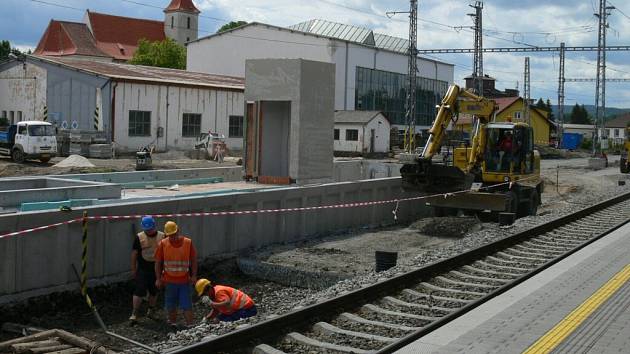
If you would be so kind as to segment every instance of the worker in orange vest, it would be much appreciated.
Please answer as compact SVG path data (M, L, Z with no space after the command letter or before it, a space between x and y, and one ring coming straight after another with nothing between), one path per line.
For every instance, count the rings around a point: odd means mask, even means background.
M165 284L165 305L168 316L168 322L171 327L176 328L177 313L178 305L183 311L185 320L187 326L192 326L193 322L192 301L192 295L191 284L195 284L197 279L197 268L196 251L190 238L180 235L177 224L171 220L165 223L164 232L166 238L161 241L155 253L155 265L156 285L159 289Z
M202 319L202 324L210 320L231 322L237 320L254 316L257 314L257 309L252 299L246 294L240 290L231 287L220 285L213 285L209 280L201 278L195 283L195 290L201 302L211 307L212 311Z

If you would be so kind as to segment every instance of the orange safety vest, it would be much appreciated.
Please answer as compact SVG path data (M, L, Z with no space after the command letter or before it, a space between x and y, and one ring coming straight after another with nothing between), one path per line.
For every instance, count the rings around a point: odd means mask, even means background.
M163 253L164 273L171 277L178 278L184 277L188 275L191 262L190 257L192 242L188 237L179 236L183 238L183 242L181 247L173 247L168 239L166 239L162 242L163 248Z
M226 305L218 309L218 311L224 314L228 315L233 313L241 309L246 309L254 306L254 302L248 295L237 289L232 288L227 286L215 285L214 288L216 298L216 293L221 292L227 293L230 298L230 302Z
M160 242L165 236L163 232L157 231L156 235L150 238L144 231L137 234L140 243L141 249L141 254L144 260L151 262L155 261L154 257L155 251Z

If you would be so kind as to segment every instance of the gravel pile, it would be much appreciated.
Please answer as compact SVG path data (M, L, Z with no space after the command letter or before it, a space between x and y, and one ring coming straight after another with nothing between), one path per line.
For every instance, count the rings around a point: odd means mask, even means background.
M88 159L82 156L78 155L71 155L66 158L53 166L54 167L62 167L66 168L79 167L95 167L95 165L91 163Z
M604 189L591 193L549 197L555 199L553 208L541 209L538 216L531 216L519 219L511 226L502 226L492 223L484 223L481 230L472 232L457 240L449 247L431 249L403 262L397 266L386 271L378 273L372 272L341 281L335 285L317 292L297 288L281 290L266 294L263 301L258 304L259 316L231 323L200 325L194 328L173 333L168 335L168 340L153 344L157 349L164 350L187 345L229 332L235 329L286 313L293 310L327 300L353 290L399 275L417 268L461 253L466 251L509 236L537 225L543 224L562 216L609 198L628 192L628 188L618 186ZM364 318L381 317L366 313ZM559 197L562 201L561 205L557 205ZM404 323L408 325L418 325L418 323ZM139 352L135 349L127 352Z

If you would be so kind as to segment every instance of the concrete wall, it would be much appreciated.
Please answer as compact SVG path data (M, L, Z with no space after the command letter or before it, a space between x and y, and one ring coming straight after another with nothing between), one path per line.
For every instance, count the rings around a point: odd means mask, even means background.
M380 161L368 160L339 160L334 162L334 182L353 181L383 178L400 176L400 169L403 165L396 163L385 163Z
M22 178L18 179L10 178L0 180L2 187L0 191L0 207L19 207L22 203L31 202L62 201L72 199L119 199L121 194L121 186L113 184L61 179L48 177L44 178Z
M244 105L243 92L220 90L205 88L195 88L134 83L118 83L114 85L115 95L115 117L116 121L114 139L119 149L125 151L135 151L138 147L153 143L161 152L169 149L190 150L194 145L195 137L182 137L183 113L192 113L201 114L201 133L209 130L225 135L228 148L238 150L242 149L243 141L242 137L228 137L229 115L243 116ZM151 131L149 136L129 136L129 114L130 110L151 111ZM165 131L162 137L158 137L157 132L159 126Z
M222 177L224 182L237 181L242 181L242 166L229 166L227 167L197 168L185 169L161 170L121 172L103 173L75 174L59 175L49 177L54 177L68 179L77 179L87 181L113 183L127 183L148 181L146 182L165 180L176 180L200 178Z
M399 177L366 181L328 184L309 187L278 189L248 193L148 202L89 207L66 213L55 211L0 215L0 234L68 220L79 217L85 209L89 215L132 215L213 211L270 209L325 205L365 201L382 200L408 196L402 189ZM187 217L175 218L183 233L191 237L200 258L237 253L243 250L279 243L297 241L347 228L394 223L392 212L394 204L344 209L327 209L312 211L213 217ZM75 223L19 236L0 239L0 303L47 292L77 287L71 264L81 267L81 224ZM88 227L88 272L91 279L119 278L130 269L129 258L133 237L131 225L140 220L113 220L90 221ZM400 204L397 214L400 222L410 221L428 212L422 202L405 202ZM160 218L157 225L162 228L167 219Z
M193 71L242 77L245 73L245 60L250 59L281 58L295 59L299 58L336 64L335 75L335 110L355 110L355 80L357 66L406 74L408 70L408 60L406 55L327 38L315 36L293 31L279 29L261 24L254 24L237 30L220 35L213 35L188 44L187 49L187 69ZM454 83L454 66L424 58L418 58L419 76Z
M46 70L30 63L23 64L20 62L14 61L0 66L0 117L6 117L11 123L15 123L21 120L41 120L44 107L46 103Z

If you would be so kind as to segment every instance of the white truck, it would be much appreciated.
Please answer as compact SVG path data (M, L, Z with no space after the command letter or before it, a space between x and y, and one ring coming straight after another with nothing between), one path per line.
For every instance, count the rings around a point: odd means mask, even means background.
M41 121L23 121L10 126L4 131L0 131L0 156L10 156L16 163L21 163L28 159L39 160L43 163L49 162L51 158L56 156L57 152L57 145L54 127L49 123Z

